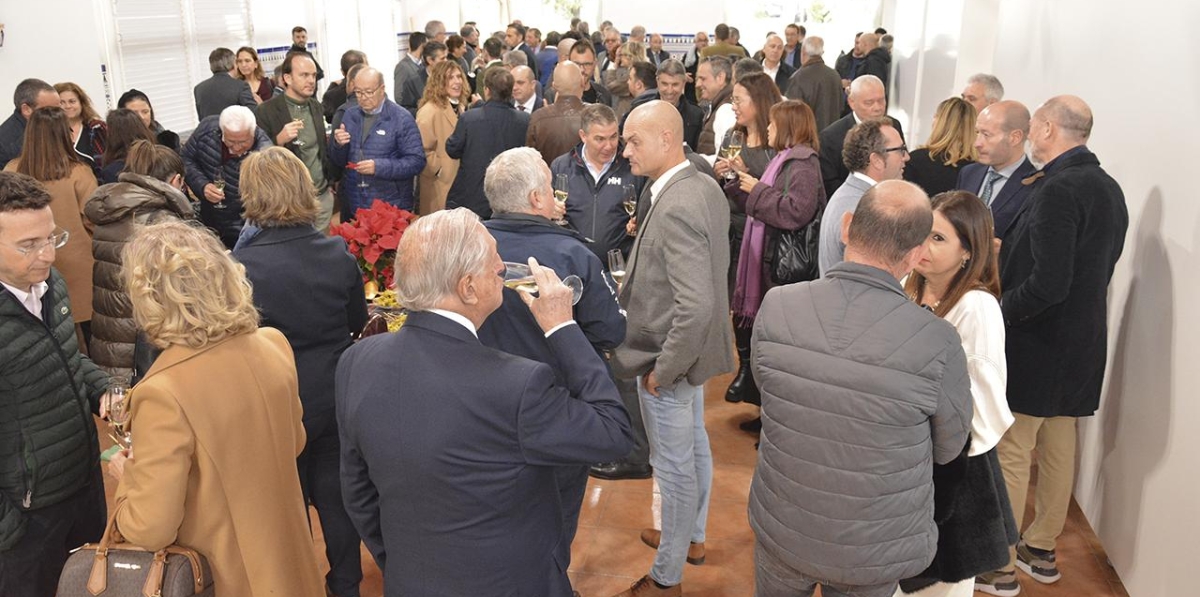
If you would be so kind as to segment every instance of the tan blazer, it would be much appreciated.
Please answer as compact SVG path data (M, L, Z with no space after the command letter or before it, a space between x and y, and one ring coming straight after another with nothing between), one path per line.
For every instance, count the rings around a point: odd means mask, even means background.
M446 152L445 143L454 131L458 121L458 115L451 106L442 107L429 103L421 107L416 114L416 120L426 154L426 166L420 175L419 184L420 193L419 202L419 215L427 215L445 208L447 194L458 172L460 161L449 157Z
M165 350L131 394L134 451L117 491L114 512L118 529L130 543L152 550L174 543L195 549L207 557L212 567L216 594L243 597L281 596L324 597L324 592L301 491L295 459L306 444L295 365L289 343L278 330L263 328L198 349L175 345Z
M67 282L72 315L76 323L87 322L92 319L93 262L91 230L85 226L84 207L97 187L97 181L90 167L83 164L75 164L67 178L47 182L41 181L52 197L51 208L56 225L69 233L68 245L56 251L54 265ZM15 171L20 162L18 158L13 160L5 167L4 171Z

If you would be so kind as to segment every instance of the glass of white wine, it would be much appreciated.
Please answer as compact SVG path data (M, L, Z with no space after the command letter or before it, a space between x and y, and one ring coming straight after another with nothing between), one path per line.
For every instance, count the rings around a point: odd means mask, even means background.
M741 153L744 144L745 136L741 131L734 130L729 133L725 147L723 148L724 156L730 163L730 170L726 172L725 179L731 181L738 177L737 173L732 167L732 160L736 159Z
M224 178L223 173L220 169L218 169L212 183L215 189L220 192L224 193L226 186L226 182ZM226 209L227 207L223 198L219 202L212 204L214 209Z
M637 208L637 202L636 187L633 185L623 185L623 199L622 206L628 216L632 217L635 215Z
M567 174L557 174L554 179L553 188L554 196L559 208L563 210L564 216L554 221L561 226L567 226L567 221L565 215L567 201L569 193L569 179Z
M505 262L504 285L519 292L526 292L534 295L538 294L538 286L528 265L511 262ZM583 287L582 280L577 275L569 275L562 279L562 283L572 290L572 305L577 304L581 297Z
M618 284L622 284L626 273L626 264L624 256L620 249L611 249L607 254L610 273Z
M110 437L123 448L131 447L131 433L129 427L131 412L129 405L129 385L128 378L118 376L110 378L108 390L104 396L109 424L112 430Z

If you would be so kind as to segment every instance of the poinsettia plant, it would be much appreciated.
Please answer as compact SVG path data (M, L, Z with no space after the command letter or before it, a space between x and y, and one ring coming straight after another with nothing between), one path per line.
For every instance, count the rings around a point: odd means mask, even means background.
M418 217L412 213L376 199L368 209L358 209L353 220L332 226L331 231L346 240L350 252L357 259L368 295L375 292L392 287L395 252L406 228Z

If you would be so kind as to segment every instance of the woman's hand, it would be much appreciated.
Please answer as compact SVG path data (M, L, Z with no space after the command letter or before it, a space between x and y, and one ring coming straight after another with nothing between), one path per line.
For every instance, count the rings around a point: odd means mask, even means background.
M131 448L120 450L112 455L109 464L108 472L116 481L120 482L123 477L125 464L132 458L132 453Z
M714 162L713 169L718 178L724 177L729 172L732 170L729 159L724 158L719 158Z
M738 172L739 180L739 189L743 192L750 193L756 184L758 184L759 180L744 172Z

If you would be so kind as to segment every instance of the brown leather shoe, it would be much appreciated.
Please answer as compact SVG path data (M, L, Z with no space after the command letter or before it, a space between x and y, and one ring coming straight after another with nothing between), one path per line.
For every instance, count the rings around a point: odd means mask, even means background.
M682 597L682 586L681 584L665 588L659 588L648 574L633 584L629 589L618 594L613 597Z
M692 542L689 546L686 559L687 563L695 565L703 565L706 556L704 543L696 543ZM661 539L661 531L654 529L644 529L641 533L640 538L644 543L652 548L658 549Z

